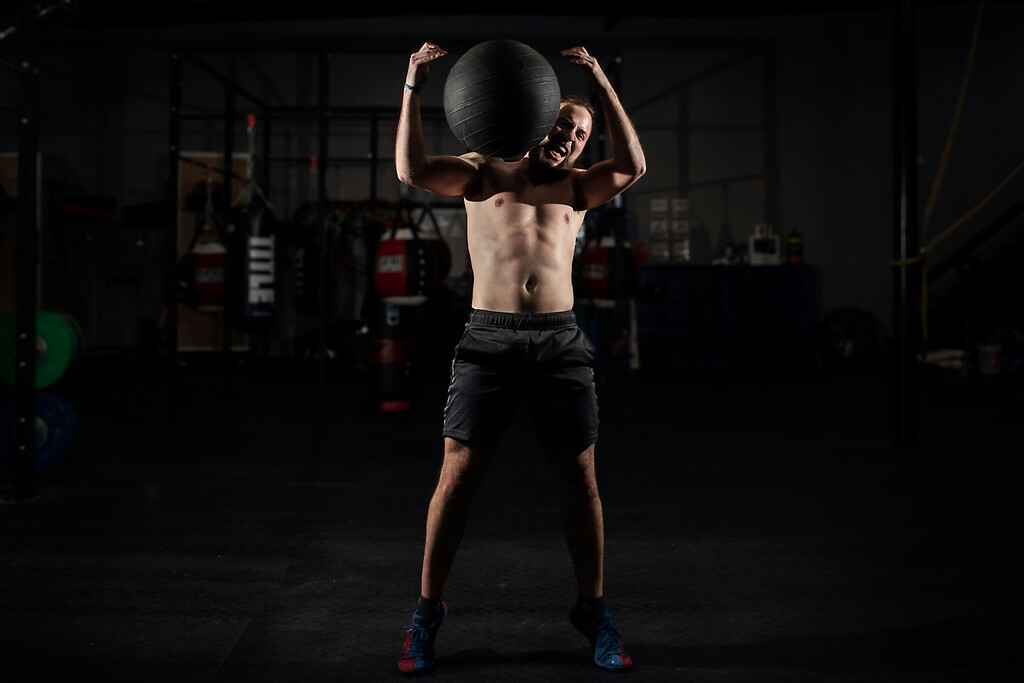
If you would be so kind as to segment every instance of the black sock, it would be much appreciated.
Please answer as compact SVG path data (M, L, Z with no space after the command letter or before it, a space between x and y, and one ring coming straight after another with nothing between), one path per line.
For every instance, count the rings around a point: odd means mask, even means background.
M590 618L596 618L604 612L605 608L603 596L596 598L588 598L580 594L577 601L577 606L584 615Z
M440 607L441 599L439 598L435 600L430 599L420 596L417 605L416 610L425 621L432 623Z

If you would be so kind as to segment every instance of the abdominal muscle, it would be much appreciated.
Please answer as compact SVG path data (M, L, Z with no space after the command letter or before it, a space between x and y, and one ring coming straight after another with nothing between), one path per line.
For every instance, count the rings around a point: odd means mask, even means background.
M479 202L466 201L468 247L473 276L472 307L479 310L540 313L571 310L574 304L572 281L572 266L577 234L582 223L585 212L575 211L567 205L547 204L536 206L515 202L506 192Z

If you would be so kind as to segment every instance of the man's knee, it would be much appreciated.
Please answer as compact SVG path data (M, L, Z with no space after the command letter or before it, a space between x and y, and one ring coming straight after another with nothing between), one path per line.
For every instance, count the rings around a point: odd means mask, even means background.
M598 498L598 489L594 461L594 449L592 445L579 453L553 458L551 463L552 473L556 486L564 497L569 497L579 500Z
M482 482L486 471L488 455L484 452L452 439L446 439L444 459L438 479L437 493L447 498L457 498L473 494Z

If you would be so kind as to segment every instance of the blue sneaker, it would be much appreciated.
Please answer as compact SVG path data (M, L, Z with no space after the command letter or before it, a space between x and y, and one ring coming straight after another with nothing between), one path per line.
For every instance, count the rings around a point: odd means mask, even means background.
M406 636L398 662L400 672L409 674L424 673L428 671L433 667L435 654L434 645L437 633L447 612L446 604L441 602L440 608L433 623L425 623L418 611L414 612L411 625L406 631Z
M631 655L626 651L618 632L612 625L610 614L606 609L597 619L588 618L577 607L573 606L568 614L571 622L590 642L593 659L597 666L605 670L618 672L628 670L632 665Z

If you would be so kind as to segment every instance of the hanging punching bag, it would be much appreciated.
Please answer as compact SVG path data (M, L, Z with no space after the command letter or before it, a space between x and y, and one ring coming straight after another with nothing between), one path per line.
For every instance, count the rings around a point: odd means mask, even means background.
M212 168L208 166L206 179L196 183L194 189L185 197L185 207L195 213L195 226L189 244L176 265L177 281L177 298L179 303L198 313L213 313L223 310L224 304L225 251L221 218L213 208L221 203L223 184L212 179Z
M419 235L423 239L433 256L436 271L434 277L436 285L440 286L449 276L452 266L452 256L450 248L442 233L437 219L429 205L425 205L416 223ZM433 231L428 232L424 227L425 220L429 217L433 226Z
M625 216L620 208L606 209L599 224L600 230L599 237L588 244L581 256L580 283L584 298L591 300L596 306L608 306L619 300L628 300L635 296L638 286L638 269L633 249L625 238Z
M309 189L308 198L295 212L292 219L289 252L294 282L293 296L296 310L306 315L320 316L322 303L329 305L330 293L337 287L337 275L333 258L324 258L325 251L330 254L335 217L329 210L321 211L318 187L319 170L318 159L314 154L310 161Z
M411 377L413 341L409 319L412 313L397 304L370 297L370 305L368 362L373 383L373 398L378 409L385 412L404 411L411 407Z
M415 305L425 302L436 287L438 271L435 252L419 234L418 230L413 224L401 225L404 221L398 219L390 226L383 224L386 232L377 245L374 261L374 283L380 297L386 302L403 305Z
M208 167L206 186L206 203L201 222L201 228L195 238L191 250L193 257L193 290L195 294L195 310L202 313L214 313L224 309L225 248L218 234L213 202L213 184L212 169Z
M229 304L229 321L237 329L250 330L262 328L273 322L276 306L276 242L277 222L272 205L259 187L254 177L255 155L254 133L255 127L255 116L251 114L247 116L250 147L247 178L241 192L242 201L232 208L227 232L229 236L229 279L227 284Z

